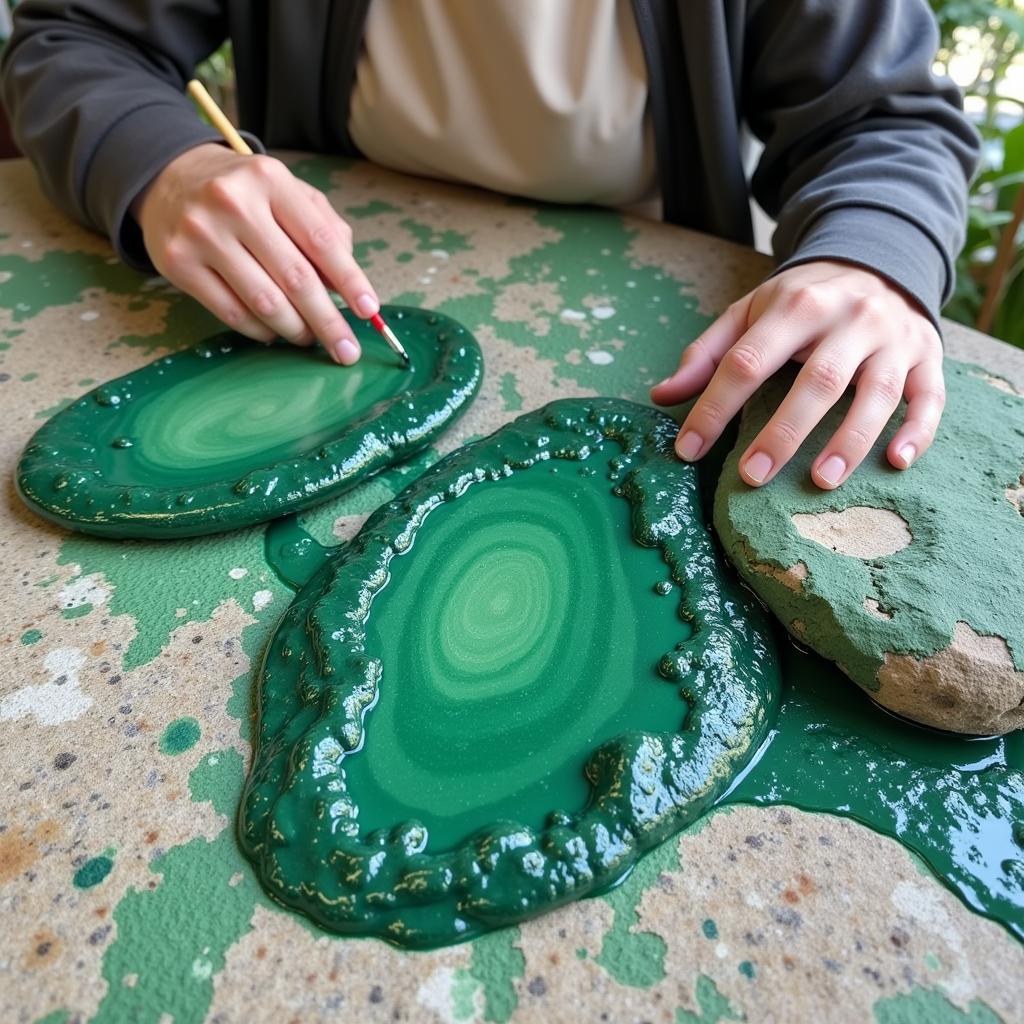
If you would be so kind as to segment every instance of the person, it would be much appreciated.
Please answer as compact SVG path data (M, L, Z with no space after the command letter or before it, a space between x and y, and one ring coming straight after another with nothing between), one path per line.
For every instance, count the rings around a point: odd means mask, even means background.
M750 243L749 193L777 220L774 274L731 306L683 352L678 369L650 392L654 403L673 405L700 394L678 431L677 453L688 462L701 458L761 382L792 358L803 364L791 390L740 460L741 475L753 487L769 482L853 381L856 394L839 428L812 461L812 478L820 488L836 488L857 468L904 397L906 414L887 447L888 462L905 470L928 448L945 404L937 312L953 287L953 259L962 242L967 184L980 148L954 87L931 72L938 34L925 0L554 0L294 0L256 4L233 0L22 0L2 62L2 91L18 140L54 201L79 220L109 234L119 254L134 267L154 268L230 326L255 339L321 343L344 365L359 359L359 344L327 293L332 286L361 318L377 312L380 300L352 254L351 231L323 196L270 156L236 156L199 120L182 90L197 63L229 37L233 43L241 124L254 144L361 155L397 170L463 182L541 200L627 207L656 201L665 220ZM742 163L745 126L765 145L749 183Z

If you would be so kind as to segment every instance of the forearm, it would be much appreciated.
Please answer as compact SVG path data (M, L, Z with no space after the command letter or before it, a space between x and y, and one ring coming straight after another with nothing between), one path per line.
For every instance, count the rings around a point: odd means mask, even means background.
M110 236L122 256L135 265L148 264L133 220L126 214L131 201L165 164L185 150L219 136L197 118L182 88L194 65L223 39L223 20L219 4L208 1L189 5L121 0L92 0L67 3L56 0L25 0L16 10L15 29L0 64L0 84L17 143L35 165L45 191L56 204L79 221Z

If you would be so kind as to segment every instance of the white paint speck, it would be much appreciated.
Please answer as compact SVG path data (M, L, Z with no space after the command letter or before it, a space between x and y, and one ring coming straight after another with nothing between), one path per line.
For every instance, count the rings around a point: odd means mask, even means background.
M724 942L720 942L716 944L715 950L715 954L718 959L725 959L728 955L728 948Z
M212 962L204 957L200 957L195 959L192 965L192 974L195 979L204 981L210 978L212 974L213 968Z
M418 279L419 284L430 284L432 279L428 276L424 276Z
M25 248L29 248L33 247L34 243L30 240L24 240L20 242L20 247Z
M564 321L575 322L580 322L586 320L586 312L568 308L563 310L560 315L560 319Z
M430 255L434 258L440 260L445 260L449 259L449 255L448 251L441 249L432 249Z
M90 310L80 314L80 320L88 322L98 319L99 313L95 311Z
M4 271L0 271L0 284L5 283L11 279L12 275L10 272Z
M614 316L616 312L615 308L611 306L602 305L600 306L596 306L591 309L591 315L598 320L605 320Z
M176 618L182 618L187 617L188 613L187 609L183 608L177 608L175 611Z
M103 606L110 596L110 591L100 583L97 575L92 575L75 577L66 584L59 593L58 598L59 605L62 610L74 609L88 604L94 607Z
M248 575L248 569L243 567L236 567L229 570L228 573L229 577L234 580L240 580Z
M0 720L18 719L31 715L43 726L58 725L77 719L92 705L93 699L81 690L78 674L87 659L79 648L59 648L48 653L44 660L44 668L50 678L46 683L22 687L0 700Z
M445 1024L455 1024L453 992L456 981L455 970L448 966L442 966L433 971L419 988L416 993L417 1002L432 1013ZM474 1013L471 1019L476 1020L482 1018L483 1006L482 994L479 988L473 992Z
M630 280L626 282L626 287L629 288L635 288L636 286L636 282L632 280Z
M269 590L258 590L253 594L252 601L254 610L258 612L267 607L273 600L273 593Z
M588 359L593 365L608 365L614 361L613 355L609 352L602 350L590 350L585 353Z

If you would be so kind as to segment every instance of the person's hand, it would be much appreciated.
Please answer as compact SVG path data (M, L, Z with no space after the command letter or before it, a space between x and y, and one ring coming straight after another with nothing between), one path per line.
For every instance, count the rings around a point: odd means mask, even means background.
M941 341L933 325L903 293L872 272L839 262L819 261L797 266L776 275L733 304L685 350L677 372L651 389L652 400L659 405L676 405L703 391L684 420L676 441L676 451L683 460L696 461L705 453L759 385L790 359L804 363L789 394L740 458L740 476L751 486L763 485L779 472L852 381L856 384L855 396L842 423L813 461L811 477L820 488L835 489L861 463L905 395L907 404L904 420L887 447L887 459L897 469L906 469L931 445L944 405Z
M348 365L360 358L360 348L351 329L328 294L327 287L334 288L360 317L367 318L379 310L379 299L352 255L352 232L321 192L296 178L281 161L263 155L243 156L212 142L192 148L170 162L135 201L131 209L142 230L146 249L157 270L173 284L190 294L229 327L261 342L280 336L295 344L308 345L318 338L336 361Z

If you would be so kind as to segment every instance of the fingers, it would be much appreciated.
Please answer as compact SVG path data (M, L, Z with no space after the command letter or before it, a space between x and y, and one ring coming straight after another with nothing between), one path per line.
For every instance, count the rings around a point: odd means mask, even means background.
M903 424L897 431L887 447L887 458L895 468L906 469L924 453L933 441L945 404L945 393L941 358L927 358L913 368L907 376L904 393L907 400L907 409Z
M782 366L796 350L809 343L819 333L820 325L811 321L794 319L778 312L767 312L724 354L708 385L683 422L676 443L676 452L686 461L698 460L719 437L722 431L762 382Z
M356 262L352 253L352 233L347 223L339 217L324 195L314 188L304 187L279 192L273 197L272 210L277 221L315 268L343 298L348 306L365 319L377 313L380 307L379 299L366 276Z
M902 364L892 362L892 357L876 355L865 362L856 385L855 397L843 421L812 464L811 475L814 482L823 489L833 489L845 481L866 456L898 406L903 393L906 371Z
M261 342L271 342L278 334L255 316L212 267L196 267L195 273L180 276L178 280L171 280L175 285L190 294L227 326L248 337Z
M686 401L707 385L725 353L742 335L747 328L747 319L751 294L729 306L719 318L684 350L677 371L653 387L650 393L652 402L659 405L674 405Z
M864 358L865 353L846 332L838 332L817 347L802 367L791 389L773 415L741 456L739 467L741 477L751 486L759 486L771 480L794 454L814 427L843 394ZM836 464L823 462L819 472L827 475L835 470Z

